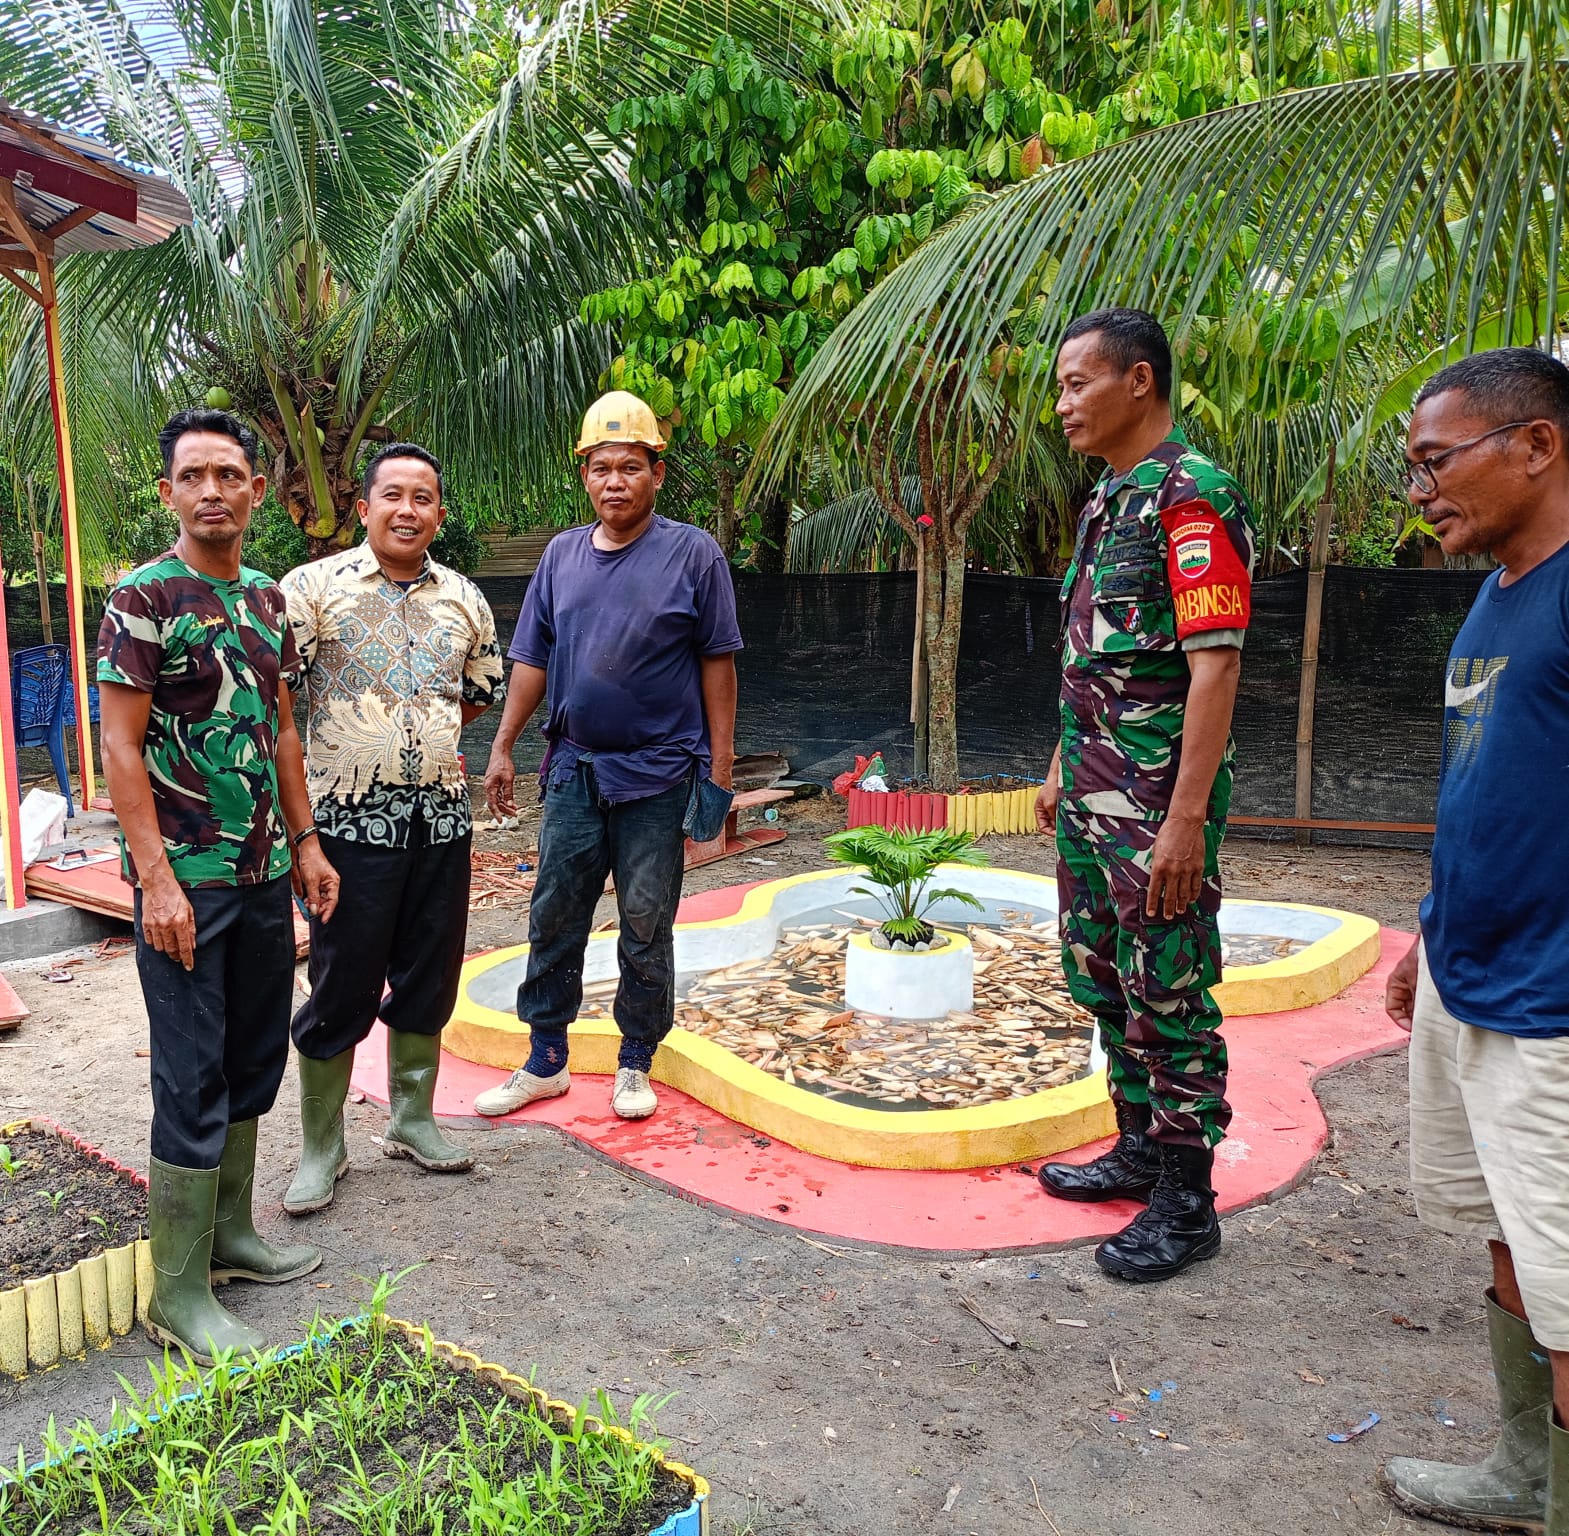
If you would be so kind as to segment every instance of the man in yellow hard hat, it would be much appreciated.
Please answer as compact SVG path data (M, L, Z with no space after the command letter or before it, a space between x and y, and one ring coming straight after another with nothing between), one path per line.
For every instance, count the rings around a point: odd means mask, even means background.
M508 654L514 668L486 775L487 802L498 817L516 813L513 749L524 726L548 693L539 870L529 917L529 957L516 1008L531 1032L531 1056L504 1084L475 1098L478 1113L497 1116L569 1091L567 1029L580 1010L585 948L607 874L613 875L619 916L619 987L613 1012L622 1036L612 1106L623 1119L646 1119L658 1106L649 1076L656 1048L674 1023L673 919L681 893L684 835L713 836L700 822L722 815L731 781L736 685L734 654L742 647L728 562L709 533L656 515L655 500L665 477L664 437L652 410L634 395L616 390L595 401L585 416L576 454L596 521L553 538L532 578Z

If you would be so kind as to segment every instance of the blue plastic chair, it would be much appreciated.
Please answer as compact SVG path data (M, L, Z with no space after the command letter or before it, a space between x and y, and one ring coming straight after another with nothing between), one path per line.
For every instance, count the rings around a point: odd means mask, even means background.
M74 684L68 679L65 694L62 722L68 736L77 724ZM90 683L88 687L89 711L88 718L90 723L97 724L100 720L100 695L98 686Z
M13 653L11 660L11 700L18 747L46 747L61 792L67 801L67 817L75 817L64 745L63 717L69 692L67 684L68 651L66 646L56 644L27 648Z

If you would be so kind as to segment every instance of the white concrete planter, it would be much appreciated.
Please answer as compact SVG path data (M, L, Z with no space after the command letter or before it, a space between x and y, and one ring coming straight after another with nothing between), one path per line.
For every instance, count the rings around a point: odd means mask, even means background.
M873 945L871 933L856 932L848 941L846 960L845 1006L874 1015L905 1019L938 1019L951 1012L968 1012L973 1006L973 948L967 936L949 933L943 948L926 951L883 950Z

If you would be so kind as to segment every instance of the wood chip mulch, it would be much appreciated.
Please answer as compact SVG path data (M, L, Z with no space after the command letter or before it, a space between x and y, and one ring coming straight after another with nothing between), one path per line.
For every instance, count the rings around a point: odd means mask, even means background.
M471 855L472 882L469 908L471 912L524 906L530 900L535 883L538 858L537 850L528 850L520 855L512 852L474 851ZM520 873L516 867L521 860L535 867Z
M974 1008L931 1021L896 1021L843 1008L844 956L850 926L808 925L784 931L774 954L701 975L677 1003L676 1024L717 1043L779 1079L848 1103L880 1108L960 1107L1022 1097L1086 1074L1090 1049L1090 1016L1069 998L1062 973L1057 922L968 927L976 955ZM1258 963L1295 951L1300 942L1266 936L1226 941L1228 964ZM613 980L585 987L585 1012L608 1013L617 987Z

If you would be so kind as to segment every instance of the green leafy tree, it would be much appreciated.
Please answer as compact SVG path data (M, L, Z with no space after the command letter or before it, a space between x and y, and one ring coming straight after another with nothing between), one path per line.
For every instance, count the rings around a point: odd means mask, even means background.
M609 130L630 135L634 151L628 172L675 228L677 253L662 273L587 296L581 308L585 321L613 325L623 348L609 370L611 383L639 394L668 425L673 443L699 441L711 451L717 498L716 535L728 555L736 552L739 530L735 492L758 440L778 410L790 381L832 323L802 302L799 277L838 236L851 136L838 102L764 69L745 45L723 35L682 89L630 98L610 110Z
M9 101L95 128L130 161L162 171L191 199L195 222L149 251L69 258L60 269L73 372L110 371L83 383L78 473L86 515L109 523L97 471L114 442L150 433L169 405L225 402L259 429L273 488L313 555L352 542L359 463L370 446L395 438L422 438L446 460L454 478L513 491L559 462L569 427L609 357L603 335L575 321L580 294L601 284L639 232L599 141L537 118L530 131L484 118L512 44L437 0L353 0L321 10L282 0L203 0L122 8L119 0L52 0L26 8L0 29L0 69ZM90 400L113 392L121 397L112 410Z
M1559 252L1569 164L1554 150L1566 137L1563 22L1536 8L1487 5L1472 11L1386 12L1372 46L1299 48L1303 79L1405 58L1413 21L1443 39L1442 57L1417 71L1280 92L1251 47L1260 97L1107 141L1018 184L986 191L894 267L841 320L797 380L760 451L765 482L857 421L860 464L869 472L929 456L968 476L1003 459L1056 451L1050 358L1071 316L1112 303L1137 303L1164 315L1177 343L1189 428L1220 449L1259 499L1269 548L1313 490L1331 445L1358 436L1365 453L1377 432L1382 381L1403 380L1382 423L1398 430L1401 397L1443 357L1498 336L1554 341L1565 323ZM952 715L937 699L952 687L951 651L931 654L933 776L946 780L956 762ZM1135 114L1158 97L1173 114L1193 103L1147 82L1136 96L1113 92ZM963 581L957 538L945 549L946 580ZM1113 119L1104 100L1093 110L1098 129ZM1287 50L1271 28L1271 57Z

